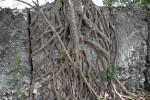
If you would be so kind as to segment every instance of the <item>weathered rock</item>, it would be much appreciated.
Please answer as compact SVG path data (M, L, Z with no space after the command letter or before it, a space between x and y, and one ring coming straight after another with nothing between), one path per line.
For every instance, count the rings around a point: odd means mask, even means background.
M29 96L29 92L31 80L31 65L29 57L30 53L29 44L29 38L27 29L28 25L27 13L25 11L21 10L14 10L7 8L6 8L1 11L0 12L0 100L6 99L7 100L8 98L11 100L17 100L22 97L19 94L15 96L12 92L16 90L17 89L19 89L19 91L24 91L23 96L23 97L27 99ZM16 56L20 56L22 61L22 63L24 66L24 76L18 84L19 85L13 86L14 74L14 68L16 60Z
M146 68L145 69L147 51L147 47L146 42L142 37L140 34L141 32L147 39L148 31L148 26L146 21L145 20L147 16L146 7L144 6L138 5L134 5L132 6L128 6L125 8L119 8L121 7L111 9L111 15L112 20L117 32L119 54L117 62L118 68L119 68L118 77L123 84L124 84L127 89L128 90L132 92L140 93L144 91L144 84L145 78L144 73L143 73Z
M145 90L150 91L150 37L149 39L150 35L150 6L147 6L147 18L148 30L148 34L147 47L147 53L146 62L146 66L147 70L145 70L144 74L145 72Z
M8 100L6 99L13 100L17 100L22 97L20 93L16 96L12 94L15 92L16 87L20 87L20 91L24 91L24 96L27 100L29 97L29 91L31 80L31 64L29 56L30 55L29 44L29 38L27 29L28 25L27 16L25 12L20 10L12 10L7 8L0 12L0 71L0 100ZM118 77L128 90L132 92L141 93L144 91L144 87L145 77L143 73L146 68L146 56L148 56L150 56L149 50L147 55L147 46L149 46L139 33L141 33L146 37L148 37L148 24L146 19L147 15L146 7L139 5L133 5L126 8L111 8L110 10L111 18L113 23L116 28L117 32L119 55L117 66L119 68ZM24 76L23 80L18 85L14 87L12 84L8 85L9 82L13 82L14 77L13 76L13 69L15 65L16 60L16 56L21 56L21 59L25 68ZM43 99L39 96L39 90L44 82L50 77L50 75L43 78L38 82L34 85L34 89L33 91L35 100L39 100ZM39 62L45 55L43 51L32 57L33 62L32 63L35 67ZM87 46L87 51L90 56L90 58L96 66L96 61L97 55L92 49L92 48ZM54 60L59 57L58 51L56 49L53 53ZM42 28L47 28L47 24L41 20L41 24ZM36 45L32 48L32 52L36 50L41 46ZM62 85L58 79L57 84L57 89L59 89ZM50 35L45 38L44 43L52 36ZM50 61L48 66L51 68L53 63ZM31 14L31 21L33 21L34 14ZM145 79L150 80L150 74ZM103 13L109 13L108 9ZM150 67L147 67L147 68L150 73ZM147 84L150 84L150 81L147 80ZM52 87L49 83L48 88ZM51 45L49 45L48 49L50 49ZM41 69L44 67L44 62ZM147 66L150 65L147 61ZM47 89L43 89L44 92ZM32 38L37 38L33 36ZM53 96L53 93L50 94ZM128 17L127 12L129 15ZM60 78L61 80L61 75Z

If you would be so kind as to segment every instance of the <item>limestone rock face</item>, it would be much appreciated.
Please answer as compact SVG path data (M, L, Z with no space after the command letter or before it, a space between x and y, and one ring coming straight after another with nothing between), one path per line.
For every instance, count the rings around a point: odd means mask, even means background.
M29 91L31 80L31 65L29 55L30 55L30 51L28 31L27 29L28 25L27 13L24 12L26 11L20 10L14 10L7 8L6 8L1 11L0 12L0 100L8 100L6 99L13 100L17 100L20 98L24 97L25 99L26 100L29 96ZM20 79L22 81L18 82L18 85L13 86L14 74L14 69L17 55L18 56L20 56L22 61L22 63L24 66L24 77ZM19 93L18 95L14 95L13 92L17 90L15 89L18 89L18 91L24 91L23 95L21 96L22 95L18 92Z
M118 44L118 51L119 51L118 55L117 66L119 68L118 77L128 90L132 92L141 93L144 89L144 84L145 78L144 73L146 62L147 48L146 41L142 38L141 34L143 34L146 38L147 40L148 30L148 26L146 20L147 15L146 8L145 6L137 5L132 5L134 6L129 6L125 8L115 8L111 9L111 16L112 20L117 32Z
M22 10L14 10L6 8L0 11L0 100L19 100L23 97L25 100L29 100L29 91L31 83L31 62L34 67L44 56L44 52L40 52L36 55L32 57L32 63L30 57L30 49L29 36L27 28L28 26L28 22L27 13ZM150 45L146 44L146 41L142 38L141 33L148 39L148 33L150 29L150 25L147 21L147 16L147 11L145 6L137 5L134 5L124 8L119 7L115 8L105 9L104 13L109 14L113 24L116 28L118 41L118 55L117 66L120 72L117 72L117 76L123 85L130 91L134 93L140 93L144 92L144 83L146 79L148 80L150 79L150 75L146 77L144 75L144 71L146 70L145 64L146 66L146 56L150 56L150 53L147 53L147 51L150 52ZM25 68L24 71L24 78L15 86L13 86L14 74L14 68L16 60L16 56L20 56L23 64ZM43 82L51 77L49 74L48 76L39 81L34 84L33 92L35 100L41 100L40 93L39 89L41 88ZM96 66L95 59L96 61L97 57L96 53L90 47L86 46L87 47L87 51L90 56L90 58ZM59 57L58 51L56 49L53 53L53 58L54 60ZM20 94L16 95L13 94L17 88L21 91L24 91L23 95ZM47 26L43 20L40 20L40 24L42 28L46 28ZM38 49L40 45L35 45L32 49L33 52ZM51 36L51 34L48 34L44 41L44 44ZM31 13L31 22L33 21L35 13ZM54 62L50 61L48 65L50 69L53 63ZM58 89L63 84L58 83ZM150 80L146 82L150 85ZM46 48L50 49L51 45ZM48 87L49 88L51 87L51 83ZM32 38L35 39L34 35ZM109 16L106 17L109 18ZM53 95L53 93L50 94ZM60 78L61 80L61 75Z

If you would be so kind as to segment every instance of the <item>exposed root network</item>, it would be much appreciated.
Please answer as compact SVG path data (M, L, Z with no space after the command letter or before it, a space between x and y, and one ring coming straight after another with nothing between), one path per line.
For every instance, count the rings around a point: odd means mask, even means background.
M116 77L114 72L113 74L111 70L111 66L116 66L117 54L118 54L117 47L117 41L115 28L112 24L107 12L107 8L102 8L98 7L90 0L59 0L46 5L44 7L40 7L37 0L37 2L34 2L35 6L27 3L20 0L16 0L25 3L29 5L34 9L34 13L35 17L31 20L32 22L29 26L30 32L31 44L32 52L31 57L41 59L37 62L35 62L33 71L32 76L33 80L32 81L30 93L30 100L33 100L34 98L33 92L35 83L38 82L43 85L39 89L40 94L38 96L40 100L121 100L132 99L137 96L126 90ZM103 81L103 72L113 75L113 77L105 83ZM121 88L123 92L130 96L125 96L118 93L116 87Z

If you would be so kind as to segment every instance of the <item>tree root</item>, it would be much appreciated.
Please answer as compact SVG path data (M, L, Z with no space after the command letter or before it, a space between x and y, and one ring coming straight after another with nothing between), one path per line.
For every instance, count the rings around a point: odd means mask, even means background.
M105 100L112 98L118 100L124 100L124 98L135 97L137 96L126 90L116 77L114 82L112 78L110 83L109 80L107 86L103 82L103 72L111 73L110 66L116 66L116 62L118 53L117 41L115 28L112 24L109 18L106 18L104 13L102 9L98 7L93 4L92 0L62 0L58 2L56 0L51 4L47 5L43 7L39 7L38 1L33 3L37 6L29 4L20 0L17 1L25 3L32 7L36 11L35 17L30 25L29 24L32 52L31 57L40 59L35 62L33 71L32 76L33 77L30 91L30 100L34 100L34 96L33 92L35 88L34 86L37 82L43 85L37 90L39 93L39 99L44 100L91 100L95 100L99 98L103 98ZM115 82L119 85L119 86L129 97L122 95L117 92ZM111 56L113 51L115 53L113 57ZM111 63L111 59L113 59L113 63ZM45 54L42 57L41 53ZM110 42L113 41L113 43Z

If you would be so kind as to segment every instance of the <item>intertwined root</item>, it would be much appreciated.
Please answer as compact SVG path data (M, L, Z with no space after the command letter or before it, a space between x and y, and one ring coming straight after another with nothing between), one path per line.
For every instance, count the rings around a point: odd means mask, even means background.
M42 100L95 100L99 98L107 99L111 99L117 100L125 98L125 97L119 94L116 89L114 85L114 81L121 87L123 91L130 95L135 96L127 91L116 78L113 81L112 79L106 84L103 83L103 72L111 73L110 66L116 66L117 52L117 43L116 32L114 27L111 22L108 14L107 9L98 7L93 4L91 0L78 0L74 1L68 0L63 0L58 2L56 1L43 7L39 7L38 3L35 3L36 7L31 6L34 8L35 15L34 19L30 20L33 22L29 26L30 32L30 36L32 52L31 56L33 60L34 69L32 75L33 80L32 81L30 93L30 100L34 98L33 92L35 88L35 84L41 83L41 87L37 89L39 93L38 98ZM16 0L21 2L21 0Z

